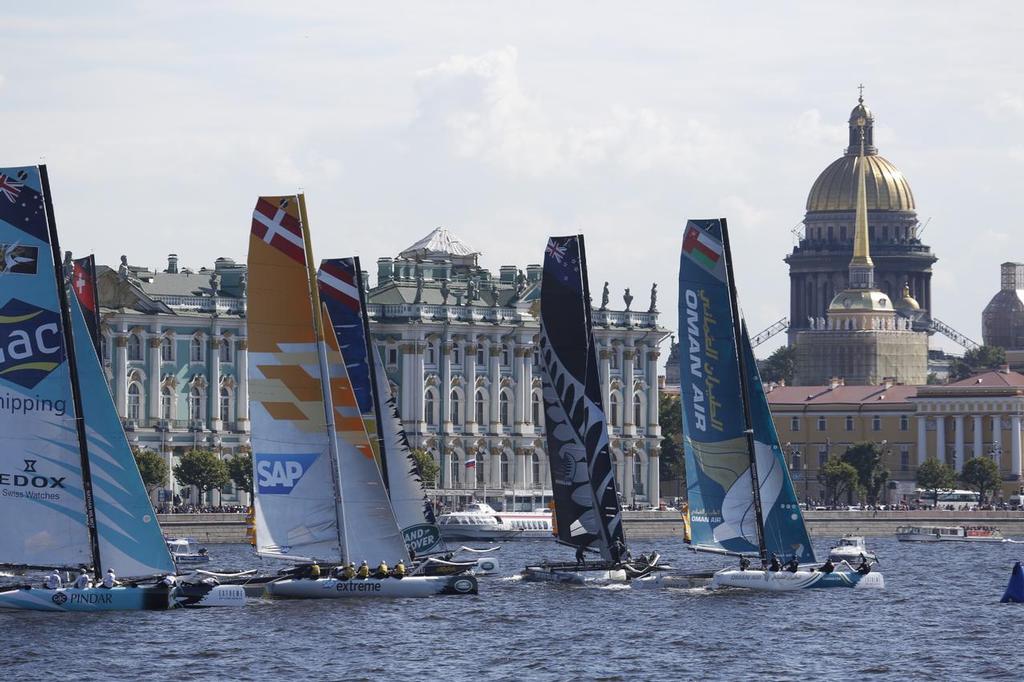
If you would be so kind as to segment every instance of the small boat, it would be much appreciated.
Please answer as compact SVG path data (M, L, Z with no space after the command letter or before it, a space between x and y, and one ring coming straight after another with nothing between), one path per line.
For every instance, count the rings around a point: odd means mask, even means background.
M998 528L990 526L901 526L896 528L896 539L902 542L961 542L984 543L1004 543L1013 541L1005 538Z
M1024 568L1019 560L1013 567L1010 579L1005 592L1001 600L1002 603L1024 603Z
M180 538L166 537L166 544L176 565L207 563L211 560L208 551L204 548L199 546L195 538Z
M877 561L876 555L866 548L865 540L863 536L847 535L841 538L836 545L829 549L829 558L834 562L847 561L848 563L859 562L863 557L869 561Z
M689 540L691 550L739 557L741 566L715 571L708 586L712 589L734 587L775 592L832 587L883 588L885 579L866 565L858 571L842 561L837 565L827 562L817 571L815 555L774 425L745 325L738 306L726 219L690 220L684 230L679 277L680 332L685 355L681 380L683 439L688 498ZM751 558L761 565L752 568ZM790 570L779 570L784 562Z
M584 239L582 235L550 238L546 248L541 289L540 356L546 424L547 451L550 463L554 505L554 531L559 543L576 549L577 562L568 563L544 561L528 565L523 572L524 580L576 584L587 582L620 582L644 579L660 569L656 552L650 560L632 560L623 531L622 512L611 460L607 421L602 404L597 354L592 330L591 306ZM598 561L584 561L587 551L601 555Z
M314 265L304 195L260 197L254 210L249 244L247 334L249 341L250 412L254 470L254 500L257 554L318 565L326 569L354 562L411 564L409 550L397 520L331 316L320 295L321 286L327 286L324 296L359 297L351 282L321 277L319 286ZM476 594L478 587L474 575L446 576L409 575L402 578L351 580L283 576L264 582L267 596L288 598L419 597L443 594Z
M5 439L0 454L3 489L0 499L0 565L37 569L91 568L96 577L115 571L125 586L43 589L22 583L0 586L0 609L89 612L119 610L165 610L181 606L239 606L245 603L243 591L206 581L165 584L159 581L177 572L119 419L78 297L68 296L45 166L0 169L0 244L4 245L5 264L0 291L0 330L9 345L0 356L0 382L7 408L0 412L0 430Z
M539 509L532 512L498 512L487 503L470 503L462 510L442 514L438 520L442 536L446 540L494 541L516 539L532 539L551 538L553 531L551 509Z

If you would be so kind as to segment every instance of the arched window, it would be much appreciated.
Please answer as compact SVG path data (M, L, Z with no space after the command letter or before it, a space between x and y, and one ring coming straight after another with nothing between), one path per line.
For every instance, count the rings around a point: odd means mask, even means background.
M462 463L456 453L453 452L450 458L450 474L451 472L449 487L455 488L461 482L462 476Z
M619 399L617 394L612 393L609 399L609 424L613 427L619 427Z
M458 391L452 390L450 397L450 420L454 426L461 425L461 403Z
M426 364L436 364L436 347L434 342L431 341L427 343L427 351Z
M174 345L173 340L169 337L163 337L161 340L161 361L166 362L174 362Z
M232 362L232 350L231 341L228 337L221 340L219 351L221 362Z
M160 406L160 417L168 420L172 418L172 406L173 396L172 389L166 386L161 389Z
M543 427L543 421L544 417L543 410L543 406L540 393L535 391L532 395L531 402L531 410L533 423L539 427Z
M201 337L195 336L190 340L190 362L203 362L203 341Z
M190 391L188 400L189 412L189 418L192 420L203 420L202 405L203 391L197 386L193 386Z
M497 482L499 486L503 486L510 481L509 462L508 456L505 452L501 452L499 459L499 481Z
M461 355L459 346L455 343L452 350L452 363L456 365L461 364Z
M221 421L225 423L231 421L231 393L227 387L220 387L220 398L219 413Z
M535 453L531 455L531 473L533 486L538 488L542 487L542 482L541 461L539 456Z
M502 359L501 361L502 365L507 366L511 365L511 353L509 348L507 344L502 344Z
M130 361L142 361L142 343L140 337L135 334L129 334L127 342L127 359Z
M140 419L141 411L141 387L136 381L129 384L128 390L127 411L127 418L136 421Z
M641 427L645 426L643 418L643 412L641 398L639 394L635 394L633 400L634 425Z
M424 419L427 425L432 426L436 425L436 401L434 392L432 389L428 389L425 393L424 400Z
M485 392L482 390L478 390L475 395L475 416L477 424L483 425L487 423L487 414L486 410L487 406L487 400Z
M612 347L610 355L610 368L614 370L619 369L619 354L617 349L613 348Z
M634 493L643 494L644 488L642 474L642 461L639 453L635 453L633 459L633 470L632 474L633 478L633 487Z
M502 391L499 395L499 420L503 426L509 426L511 423L509 410L510 406L509 393L506 391Z

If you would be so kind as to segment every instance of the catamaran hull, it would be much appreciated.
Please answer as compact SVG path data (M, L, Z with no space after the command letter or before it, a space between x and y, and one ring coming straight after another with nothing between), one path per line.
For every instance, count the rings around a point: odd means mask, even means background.
M70 612L122 611L127 610L165 610L177 608L234 607L245 605L245 595L243 589L227 586L198 585L178 585L171 591L160 585L106 588L98 587L81 589L65 588L54 590L35 588L19 588L0 592L0 609Z
M522 573L524 580L531 582L549 582L574 585L579 585L603 583L625 582L627 579L625 571L620 569L611 570L577 571L547 568L543 567L527 567Z
M735 587L774 592L783 592L807 589L826 588L884 589L884 579L882 574L878 572L863 574L852 571L835 571L828 573L813 571L800 571L793 573L786 571L775 572L760 570L745 570L727 569L715 573L710 584L711 589Z
M279 580L267 583L266 588L267 595L278 598L299 599L335 599L375 597L381 598L428 597L438 595L462 595L478 593L478 584L474 576L465 574L454 576L410 576L400 579L395 578L339 580L334 578L324 578L313 580L301 579L297 580L289 579Z

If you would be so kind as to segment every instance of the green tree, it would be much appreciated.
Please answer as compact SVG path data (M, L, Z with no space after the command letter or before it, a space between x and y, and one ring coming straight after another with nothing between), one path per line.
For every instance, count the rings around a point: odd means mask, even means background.
M146 490L151 493L158 487L166 487L168 479L168 468L164 459L158 453L132 445L132 451Z
M919 488L931 491L933 500L937 501L938 490L954 489L956 482L956 471L950 466L930 456L918 469L916 480Z
M216 453L202 450L193 450L182 456L179 463L173 467L174 476L180 485L197 487L201 493L222 488L230 479L227 465Z
M820 472L820 476L825 488L825 495L833 506L837 506L844 495L848 497L859 490L859 476L857 470L851 465L833 456L829 459Z
M797 359L796 346L780 346L767 358L759 363L759 371L764 382L784 382L792 385L796 369Z
M420 475L427 487L436 487L437 478L440 471L440 467L429 452L423 449L416 448L411 450L412 455L416 461Z
M950 378L954 380L961 380L988 369L996 369L1006 364L1006 356L1005 351L1002 347L985 345L965 352L963 358L955 358L950 368Z
M659 408L659 422L662 430L661 451L659 461L660 478L664 481L676 481L680 490L685 489L685 463L683 447L682 416L679 397L662 393L660 397Z
M859 488L864 493L868 504L873 505L877 503L879 496L890 476L889 471L885 468L882 448L875 442L861 442L850 446L841 457L841 461L851 465L857 471Z
M240 450L236 454L225 461L229 477L239 489L248 492L252 492L253 486L253 464L251 452Z
M983 501L987 499L986 492L994 492L1000 489L1002 482L1002 478L998 466L993 459L985 456L976 456L965 462L960 478L968 487L978 491L980 496Z

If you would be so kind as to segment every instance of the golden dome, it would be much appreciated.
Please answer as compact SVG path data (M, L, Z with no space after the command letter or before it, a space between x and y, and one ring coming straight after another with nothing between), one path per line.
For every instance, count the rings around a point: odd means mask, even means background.
M836 160L821 173L811 188L806 205L806 211L855 211L857 186L856 155L847 155ZM866 156L866 194L868 210L912 211L916 208L912 192L907 179L894 165L884 158L876 154Z
M902 290L902 298L896 305L897 309L904 311L915 311L920 310L920 304L911 295L909 285L905 284Z
M888 296L883 292L873 289L848 289L838 293L832 301L829 307L829 313L830 317L837 313L849 313L873 311L878 312L894 312Z

